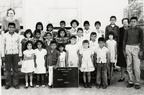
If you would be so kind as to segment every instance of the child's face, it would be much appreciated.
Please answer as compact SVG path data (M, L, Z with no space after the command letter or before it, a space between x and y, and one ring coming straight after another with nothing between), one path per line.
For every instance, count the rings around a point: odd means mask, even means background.
M85 24L84 27L87 31L88 30L90 26L89 24Z
M100 48L103 48L105 46L105 42L101 41L98 42Z
M32 44L30 43L27 44L27 48L28 50L32 49Z
M47 34L46 37L46 39L52 39L52 36L49 34Z
M112 40L113 39L113 35L109 35L109 39Z
M133 19L130 21L130 25L133 27L135 27L137 24L137 20L135 19Z
M64 47L60 46L59 49L61 52L64 50Z
M55 44L51 44L51 49L54 49L52 50L56 49L56 44L54 43Z
M111 24L115 24L116 23L116 19L115 18L111 18L110 20Z
M96 35L91 35L91 39L92 41L96 40Z
M64 23L60 23L60 27L63 28L65 28L65 24Z
M77 23L75 22L73 22L72 25L73 28L76 28L77 27Z
M60 34L61 37L64 37L65 36L65 32L63 31L61 31Z
M78 31L77 33L78 37L82 37L83 35L83 31L79 30Z
M76 43L76 39L74 38L73 38L69 41L71 41L71 44L75 44Z
M100 29L101 26L98 24L95 25L96 29Z
M37 29L42 30L42 26L40 24L39 26L38 24Z
M31 33L27 33L26 36L28 38L32 37L31 36Z
M88 48L89 47L89 43L83 43L83 48Z
M52 26L49 26L48 29L48 31L52 31L53 30Z
M37 44L38 49L41 49L42 48L42 44L40 42L38 43Z
M15 26L13 25L9 25L8 29L9 27L9 32L13 33L14 31L15 33Z
M40 33L36 33L36 38L40 38L41 36L41 34Z

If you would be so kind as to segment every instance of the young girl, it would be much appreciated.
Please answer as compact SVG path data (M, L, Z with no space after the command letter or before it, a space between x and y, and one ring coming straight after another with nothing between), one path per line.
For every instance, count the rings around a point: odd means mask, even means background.
M35 65L36 69L35 67L35 72L37 75L37 82L36 87L39 87L40 83L40 76L41 74L41 78L42 82L41 80L42 87L45 87L44 80L44 74L46 74L46 63L45 63L47 51L44 49L43 50L43 46L44 46L42 41L38 40L36 43L37 50L36 48L35 51Z
M113 76L113 69L115 65L116 61L117 57L116 59L117 55L117 43L114 39L114 33L112 32L109 33L109 38L106 42L106 45L109 50L110 58L110 64L107 65L109 65L108 68L108 85L110 85L112 76Z
M48 32L47 32L44 37L44 42L45 48L50 48L50 43L52 40L52 34Z
M98 43L97 39L96 41L97 35L95 32L92 32L90 35L90 48L94 50L95 49L99 46Z
M59 44L61 43L65 45L69 43L69 38L67 36L66 30L63 28L61 28L60 30L59 28L58 35L59 36L55 37L56 42Z
M67 58L67 62L66 62L68 67L78 67L78 51L79 47L76 43L76 36L71 36L70 38L70 42L72 42L68 45L66 45L67 56L66 60Z
M37 22L35 28L35 30L40 30L41 32L41 36L42 38L45 34L45 31L43 31L43 26L42 22Z
M41 36L41 31L39 30L35 30L34 33L34 39L33 37L34 43L38 41L36 40L40 40L43 41L43 38Z
M53 26L50 22L46 27L46 31L52 34L52 38L55 38L57 35L57 33L53 31Z
M66 54L65 45L64 44L60 44L58 45L58 49L60 52L59 61L57 65L59 66L57 67L66 67Z
M23 52L24 56L22 65L21 72L25 73L25 79L26 83L25 88L28 88L29 84L28 86L28 74L30 77L30 87L34 87L32 82L33 80L33 73L35 68L34 67L34 50L32 49L33 47L33 42L31 41L27 41L25 45L26 46L26 50Z
M84 47L79 50L80 62L81 62L80 65L80 71L83 72L84 87L87 88L87 87L91 88L91 83L90 85L91 81L91 76L90 72L94 71L95 70L93 62L93 57L94 51L89 48L89 41L88 40L84 40L82 44L83 46ZM86 81L87 79L88 77L88 82ZM86 76L87 74L87 78Z
M74 35L76 36L77 32L77 27L79 26L79 22L78 21L74 19L75 20L73 20L70 22L71 28L69 31L71 36Z
M84 39L83 34L83 29L82 28L78 28L77 33L77 45L80 47L82 47L82 43Z
M90 36L91 32L89 26L90 28L90 24L89 21L85 21L83 25L84 27L84 40L88 40L89 41L90 40Z

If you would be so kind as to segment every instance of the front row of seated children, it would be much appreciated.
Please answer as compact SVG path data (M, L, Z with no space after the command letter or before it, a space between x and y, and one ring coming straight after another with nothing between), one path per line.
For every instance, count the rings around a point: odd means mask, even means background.
M106 46L106 42L104 38L99 38L98 41L99 46L96 48L91 49L90 44L91 43L87 40L83 40L82 45L82 47L79 47L76 43L76 36L72 36L71 35L70 40L71 43L65 46L64 44L59 44L57 45L56 41L51 41L50 43L50 47L44 48L44 43L40 40L36 41L35 45L36 47L35 51L33 48L33 42L31 41L27 41L25 45L26 46L26 50L24 50L23 55L24 55L23 62L21 70L24 74L25 72L25 79L26 83L25 88L31 87L34 87L33 82L32 84L33 78L33 71L37 76L37 80L36 87L39 87L40 85L43 87L45 87L45 80L44 76L46 73L46 68L48 68L49 75L48 78L48 84L49 88L52 88L53 82L53 69L57 68L58 67L79 67L80 71L83 72L83 77L84 85L85 89L87 87L91 88L91 72L95 70L96 69L97 74L96 78L97 88L99 88L102 86L103 89L106 89L108 85L107 82L107 64L110 63L109 49L104 46ZM30 85L28 82L28 74L30 77ZM93 36L90 38L93 39ZM91 34L94 35L96 34Z

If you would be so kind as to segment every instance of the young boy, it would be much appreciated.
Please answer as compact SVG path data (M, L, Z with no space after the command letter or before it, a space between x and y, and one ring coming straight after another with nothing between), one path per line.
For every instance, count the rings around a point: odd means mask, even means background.
M83 29L82 28L78 28L77 33L77 44L80 48L82 45L82 43L84 39L83 34Z
M53 82L53 68L56 67L57 63L58 63L60 54L58 50L56 49L57 45L55 41L51 41L50 44L50 48L47 48L47 60L46 58L47 62L47 66L49 73L49 77L48 80L49 78L48 82L50 82L48 84L49 88L52 88Z
M109 52L108 48L105 47L105 43L106 43L105 39L101 37L101 38L98 39L98 42L99 46L96 50L95 48L95 57L94 57L96 60L97 72L96 81L97 79L96 83L97 83L96 87L99 89L101 86L102 83L102 88L105 89L107 88L107 65L109 62L109 55L108 50Z
M101 22L100 21L96 21L94 25L96 29L96 30L93 31L97 33L97 42L100 37L104 37L105 35L104 31L100 29L101 25Z
M83 23L84 29L84 34L83 32L84 36L84 40L88 40L89 42L90 38L90 34L91 32L89 26L90 28L90 24L89 21L84 21L84 25Z
M116 16L111 16L110 19L110 23L111 21L110 25L106 26L105 31L105 39L108 40L108 36L109 32L113 31L111 32L113 32L115 36L115 40L118 41L118 39L119 27L115 24L117 19Z

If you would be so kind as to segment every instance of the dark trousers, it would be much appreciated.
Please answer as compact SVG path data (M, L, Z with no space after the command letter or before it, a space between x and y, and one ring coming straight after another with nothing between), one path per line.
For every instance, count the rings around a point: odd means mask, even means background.
M97 80L97 84L102 84L103 86L107 86L107 64L105 63L97 63L97 74L96 78Z
M5 64L6 72L6 85L11 85L11 69L12 67L13 77L13 84L14 86L18 85L19 80L18 73L18 54L7 54L9 55L5 55L6 60Z

